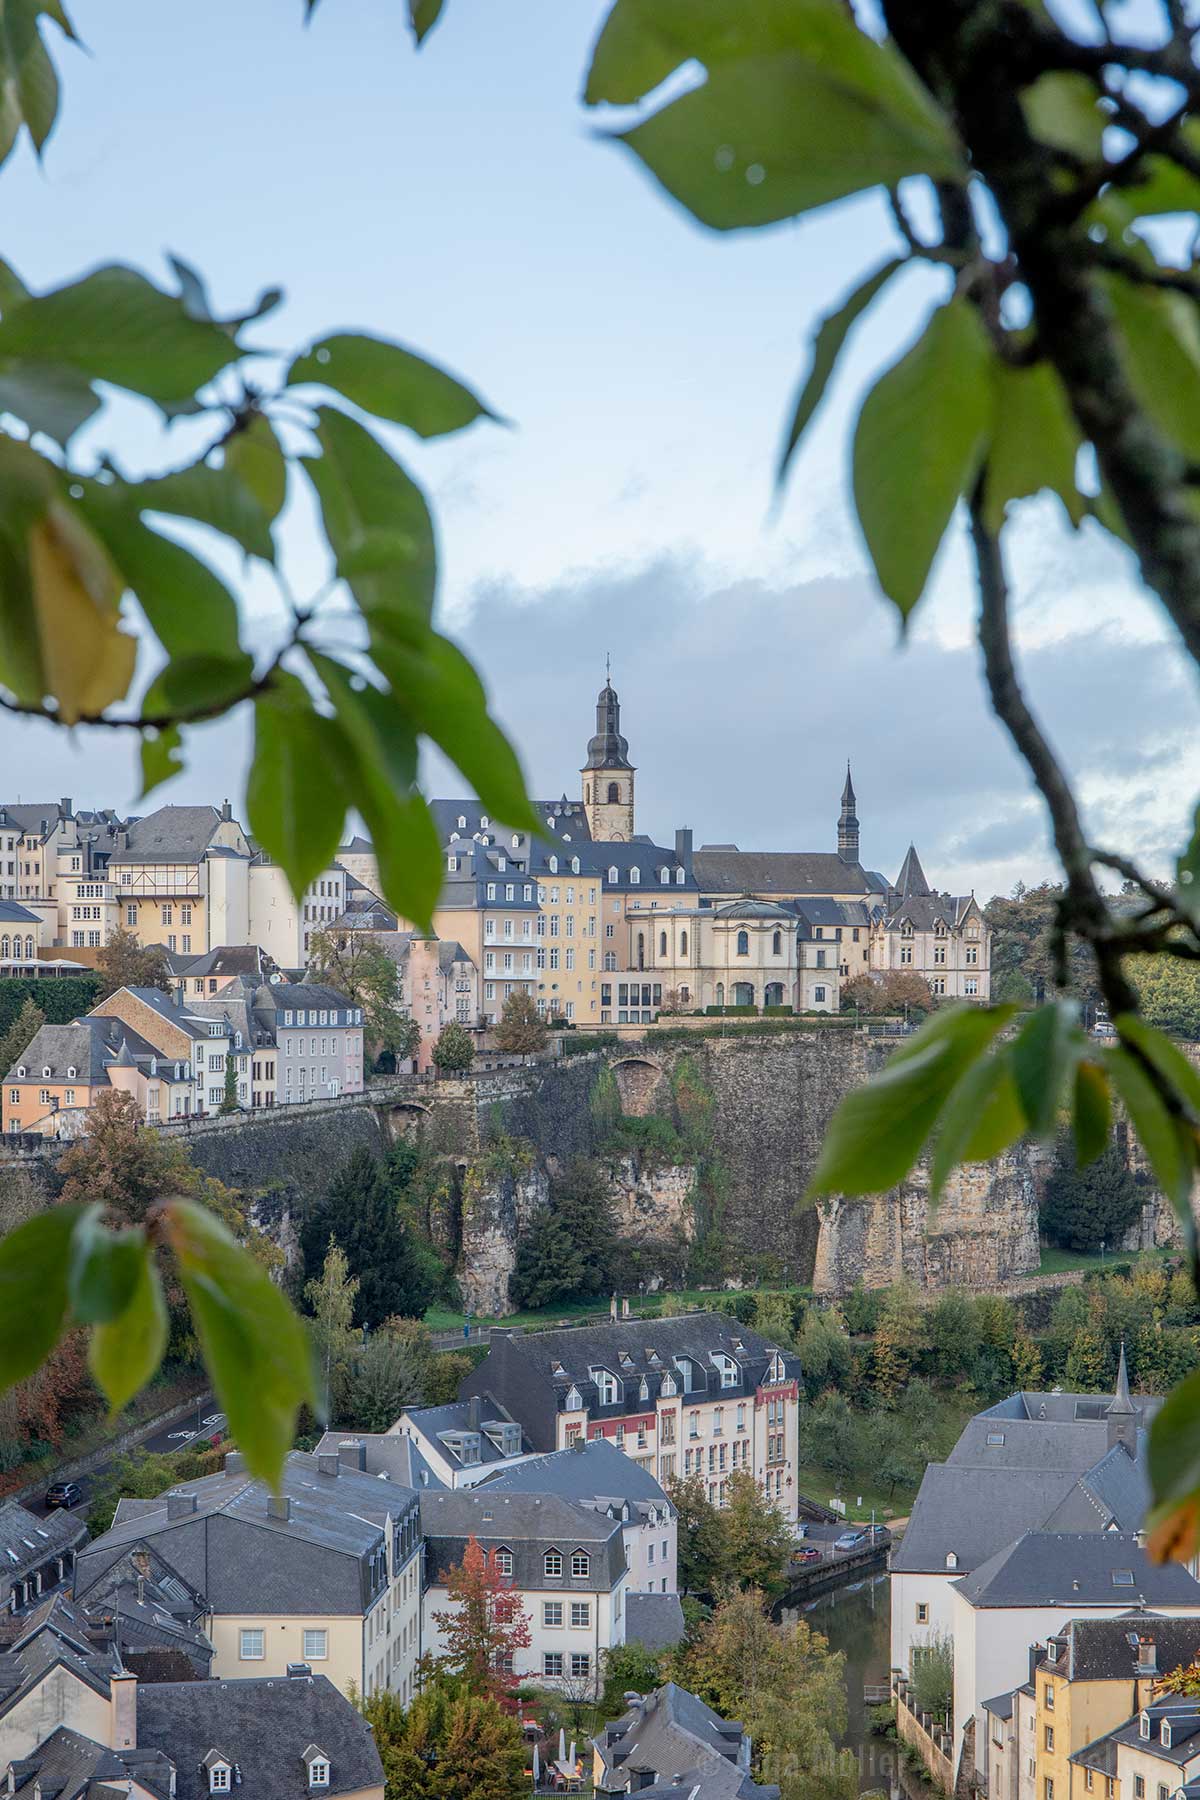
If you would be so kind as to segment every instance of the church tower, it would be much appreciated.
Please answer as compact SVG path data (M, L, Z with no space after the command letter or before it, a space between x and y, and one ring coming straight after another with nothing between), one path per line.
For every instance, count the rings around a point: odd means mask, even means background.
M841 798L841 808L838 824L838 854L842 861L857 865L860 859L859 840L859 822L855 812L856 800L848 760L846 778Z
M634 767L629 760L627 740L620 734L620 703L610 680L606 679L597 701L595 734L588 743L586 762L582 770L583 804L593 839L601 841L628 841L634 836Z

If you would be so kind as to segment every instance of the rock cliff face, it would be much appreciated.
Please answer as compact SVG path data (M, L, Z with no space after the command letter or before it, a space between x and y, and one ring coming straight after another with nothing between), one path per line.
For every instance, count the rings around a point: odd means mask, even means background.
M461 1237L456 1271L464 1309L486 1316L503 1315L513 1310L509 1299L509 1279L514 1268L517 1243L537 1213L548 1203L548 1180L545 1168L532 1160L523 1166L490 1166L486 1156L477 1167L468 1169L463 1182L461 1209Z

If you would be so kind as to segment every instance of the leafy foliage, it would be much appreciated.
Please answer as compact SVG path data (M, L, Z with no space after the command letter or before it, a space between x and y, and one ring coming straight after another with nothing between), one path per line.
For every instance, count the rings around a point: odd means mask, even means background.
M531 995L523 989L517 989L504 1003L501 1016L493 1032L493 1042L497 1050L511 1054L536 1054L544 1049L548 1041L548 1031Z
M325 1196L306 1221L300 1237L306 1266L314 1275L321 1267L331 1239L346 1256L349 1273L357 1283L352 1322L374 1328L396 1315L419 1318L444 1287L444 1268L419 1230L409 1192L418 1161L410 1145L400 1145L381 1160L364 1148L356 1151L335 1176Z
M442 1673L462 1681L473 1696L496 1699L505 1691L505 1661L530 1647L532 1641L529 1619L516 1592L472 1534L468 1539L461 1563L448 1569L445 1583L450 1607L433 1615L445 1646L437 1664Z
M158 989L165 993L171 993L170 967L165 950L161 945L142 945L134 932L123 927L117 927L97 954L96 973L100 983L96 1001L107 998L122 987L146 987Z
M81 969L79 976L53 979L36 978L25 980L7 978L0 982L0 1031L8 1032L27 1001L32 1002L50 1023L68 1023L90 1010L98 998L98 980L90 970Z
M517 1724L495 1700L469 1693L462 1683L439 1676L426 1682L405 1710L394 1692L384 1688L359 1700L361 1711L371 1726L384 1768L386 1800L520 1800L529 1790L524 1744Z
M412 1055L412 1023L399 1010L400 977L395 961L368 932L332 928L313 931L309 940L307 974L311 980L330 985L347 996L356 1007L362 1007L366 1039L374 1054L386 1049L399 1056Z
M475 1055L475 1043L471 1036L461 1024L451 1020L442 1030L433 1048L433 1060L440 1072L448 1074L459 1073L469 1070Z
M540 1307L564 1300L600 1295L611 1291L617 1235L614 1213L605 1177L597 1164L586 1159L574 1159L552 1185L548 1209L536 1216L518 1242L514 1270L510 1280L510 1296L517 1307Z

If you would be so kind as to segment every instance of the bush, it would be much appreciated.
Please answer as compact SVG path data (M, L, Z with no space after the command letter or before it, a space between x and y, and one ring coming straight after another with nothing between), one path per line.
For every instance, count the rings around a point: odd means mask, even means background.
M953 1640L946 1636L936 1635L925 1644L913 1648L910 1694L915 1710L936 1716L948 1713L952 1705L954 1667Z

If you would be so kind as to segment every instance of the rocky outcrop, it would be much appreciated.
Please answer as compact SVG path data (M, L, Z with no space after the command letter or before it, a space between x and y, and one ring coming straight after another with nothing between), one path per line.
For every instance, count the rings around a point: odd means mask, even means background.
M514 1268L518 1242L538 1212L547 1205L549 1186L545 1168L530 1155L510 1148L505 1154L487 1153L467 1168L463 1178L461 1198L461 1241L456 1271L464 1310L487 1316L503 1316L513 1310L509 1296L509 1281Z

